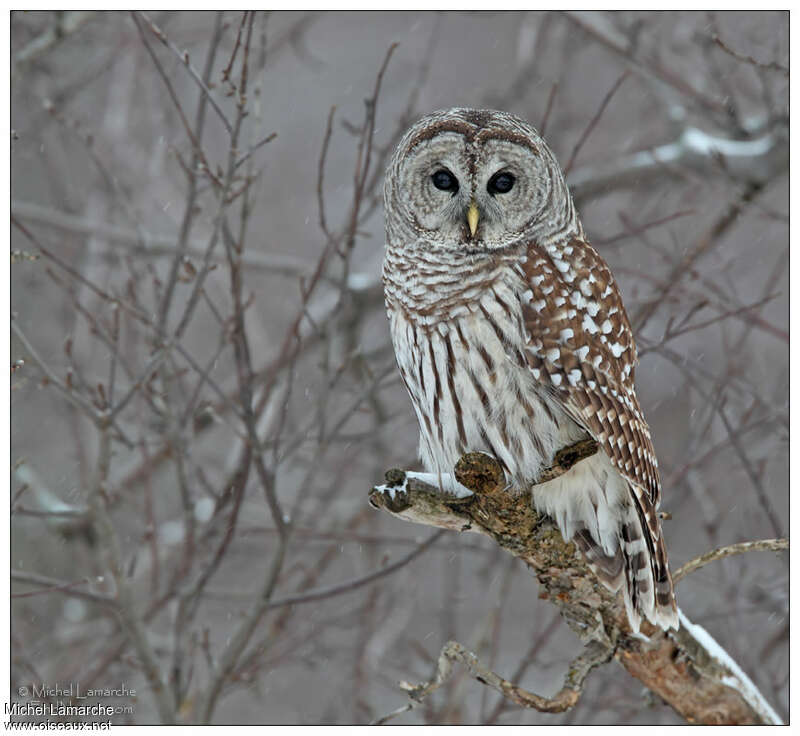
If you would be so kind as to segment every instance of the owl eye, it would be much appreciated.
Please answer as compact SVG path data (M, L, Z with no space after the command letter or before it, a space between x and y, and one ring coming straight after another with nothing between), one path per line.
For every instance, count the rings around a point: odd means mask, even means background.
M515 181L515 177L510 172L498 172L488 181L487 189L491 195L507 193L513 188Z
M454 193L458 190L459 186L455 177L448 171L444 169L440 169L432 175L432 182L437 189Z

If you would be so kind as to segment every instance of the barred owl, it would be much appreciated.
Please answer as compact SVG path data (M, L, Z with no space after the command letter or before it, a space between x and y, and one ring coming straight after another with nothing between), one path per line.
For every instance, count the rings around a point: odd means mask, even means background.
M612 592L622 589L631 627L638 632L642 615L661 628L678 628L678 616L659 517L660 479L650 433L634 390L635 343L618 287L606 263L587 241L560 168L547 144L527 122L504 112L452 108L430 114L411 127L399 144L385 178L386 249L383 270L385 300L398 367L417 414L420 430L420 456L427 470L439 478L450 477L457 461L466 452L481 451L497 458L513 488L530 490L533 507L555 519L565 540L573 540L592 570ZM559 449L589 437L595 438L601 450L550 482L534 483Z

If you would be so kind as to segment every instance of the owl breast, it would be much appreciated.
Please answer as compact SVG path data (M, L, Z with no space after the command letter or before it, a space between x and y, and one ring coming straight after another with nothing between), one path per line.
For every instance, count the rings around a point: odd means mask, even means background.
M438 285L436 302L429 305L411 283L402 287L385 276L387 305L393 342L401 374L412 400L420 425L420 457L430 472L450 473L465 452L480 451L496 457L519 489L527 486L551 460L557 450L586 435L535 380L525 358L526 335L518 295L524 291L523 280L509 261L473 266L450 281L450 292Z

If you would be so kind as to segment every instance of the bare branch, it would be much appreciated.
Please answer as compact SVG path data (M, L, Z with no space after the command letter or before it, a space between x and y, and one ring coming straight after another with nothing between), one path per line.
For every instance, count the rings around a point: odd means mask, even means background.
M630 72L626 70L616 81L609 91L607 92L594 116L590 120L574 147L568 161L563 170L565 176L568 176L581 149L601 118L611 100L624 81L629 76Z
M208 166L203 153L194 147L188 167L185 171L189 190L187 194L176 247L160 306L159 321L159 329L163 332L167 327L167 319L177 280L179 270L185 263L189 234L194 221L198 194L198 169L202 162L207 173ZM210 80L218 46L222 36L221 13L217 13L213 32L208 51L201 85L207 91L206 85ZM198 145L202 143L205 125L207 101L218 110L211 94L201 94L196 109L194 133ZM166 40L155 27L151 24L154 33L166 43ZM231 132L230 125L226 118L222 115L227 131ZM188 67L188 54L184 60ZM149 19L142 14L148 24Z
M12 593L10 598L22 598L57 592L61 592L71 597L75 597L115 608L117 607L117 601L113 596L89 590L81 590L79 586L90 585L91 581L87 578L66 582L35 573L11 570L11 579L18 582L38 586L37 590L21 593Z
M208 87L206 79L208 75L204 73L203 77L196 71L190 61L188 51L181 52L169 39L166 35L144 12L136 11L148 26L154 36L178 58L184 65L192 78L216 113L228 133L233 131L230 123ZM215 49L215 44L211 43L211 49Z
M476 655L457 642L451 640L442 648L437 664L436 674L431 681L415 686L401 682L401 687L407 691L412 703L374 722L373 725L382 725L395 716L410 710L443 685L452 674L453 664L457 662L465 666L472 677L482 684L495 690L508 700L522 707L548 713L560 713L570 710L578 701L582 692L583 684L591 671L596 667L607 662L612 658L613 652L598 642L591 642L584 653L571 662L567 671L562 689L554 697L547 698L528 691L496 674L481 663Z
M717 34L713 34L710 39L720 48L728 54L738 60L764 70L781 72L785 77L789 78L789 69L783 65L775 61L767 63L760 62L748 55L740 53L730 48Z
M148 638L147 632L136 609L136 603L123 566L118 534L107 511L107 494L108 476L111 458L111 438L108 426L100 428L96 478L89 495L88 503L97 539L98 548L101 550L116 587L117 611L128 633L140 659L144 674L150 686L157 705L160 717L165 724L174 722L175 714L167 694L166 687L161 677L157 660Z
M707 112L726 114L725 104L706 95L655 58L650 58L639 52L637 45L617 29L607 16L597 11L573 11L565 13L567 18L597 41L631 63L629 68L635 73L660 85L672 93Z
M326 588L314 590L293 596L275 600L269 603L268 610L286 606L291 606L320 600L348 593L370 584L391 574L403 568L437 542L444 535L444 529L432 534L429 538L398 560L379 570L365 576L334 585Z
M552 110L555 99L558 89L558 84L556 81L551 87L546 106L544 115L540 124L540 135L544 137Z
M28 42L16 55L13 60L15 66L32 61L58 43L64 40L77 31L97 13L93 11L72 11L57 15L55 22L35 38Z
M623 155L605 164L591 165L574 169L568 178L570 190L576 200L584 200L611 187L618 189L633 185L641 186L644 178L666 174L672 176L686 168L707 171L713 164L715 156L723 156L730 172L744 181L770 181L788 165L788 140L783 134L766 132L749 140L743 141L712 135L694 127L686 127L676 141L633 153Z
M72 390L60 380L38 354L13 318L11 324L12 331L22 344L27 354L41 369L50 384L57 388L64 398L80 410L90 419L95 422L99 421L100 415L95 407L81 395Z
M789 539L766 539L755 541L738 543L716 549L699 556L685 564L672 575L673 581L675 583L709 563L729 556L741 554L752 551L780 551L789 549Z
M330 242L333 238L328 228L325 214L324 199L324 177L325 163L332 132L332 125L336 107L332 106L329 113L320 156L318 166L317 189L317 193L319 217L320 227Z
M11 211L15 218L37 222L69 233L101 237L143 259L175 257L178 237L161 234L148 234L147 243L143 245L136 231L100 222L89 221L84 217L41 206L31 202L14 200L11 204ZM243 254L243 265L250 269L282 275L298 276L310 271L312 264L288 255L256 252ZM190 240L184 255L203 258L207 249L199 238ZM216 262L223 262L225 257L212 255L211 259ZM37 254L32 254L27 260L38 258ZM246 159L247 155L237 162L237 166Z
M746 451L726 414L724 406L719 405L716 410L724 425L729 437L732 447L739 458L746 473L752 484L758 499L758 505L766 516L777 538L783 534L781 523L763 484L760 477L755 471Z
M763 189L763 185L751 181L736 200L730 204L709 229L701 235L692 247L683 256L664 281L664 285L633 317L632 322L635 332L641 332L645 325L675 286L700 258L719 244L719 240L729 229L735 225L740 215L759 193Z
M185 131L191 142L193 152L197 155L199 160L205 165L206 170L210 170L203 151L201 144L187 119L174 88L167 75L161 63L148 42L140 21L136 13L130 14L139 32L142 43L150 56L154 65L158 72L177 111Z

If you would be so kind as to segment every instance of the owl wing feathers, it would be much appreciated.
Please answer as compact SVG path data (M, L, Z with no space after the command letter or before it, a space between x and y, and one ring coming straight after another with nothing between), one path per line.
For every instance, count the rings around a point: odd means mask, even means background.
M523 295L523 318L529 342L525 355L535 378L557 399L565 411L597 441L630 488L633 516L623 525L620 551L629 594L626 600L631 620L636 618L637 598L645 598L649 584L640 571L645 563L637 556L645 549L652 573L654 606L649 617L661 620L666 625L678 625L672 584L657 508L660 501L660 479L651 437L634 389L634 367L638 360L632 330L617 286L607 265L595 250L584 240L574 239L568 243L544 247L531 242L521 265L528 289ZM616 589L620 573L621 557L605 557L587 534L575 540L590 562ZM642 536L635 530L641 525Z
M523 317L529 340L526 358L538 381L550 384L566 411L596 439L622 476L647 494L650 505L657 506L660 500L660 477L650 434L634 390L634 369L637 359L632 330L613 276L599 254L585 241L573 240L567 245L547 249L535 244L529 245L523 266L526 282L531 289L523 295Z

